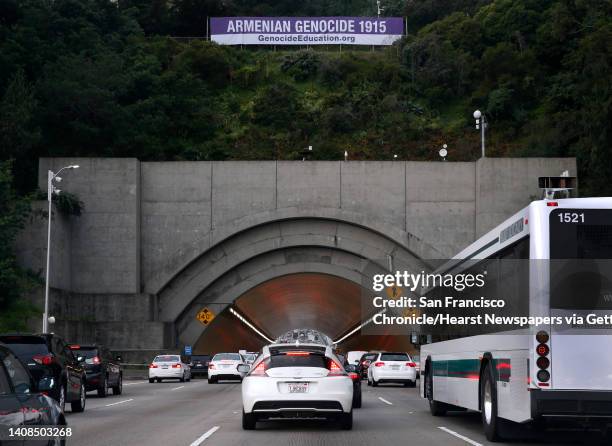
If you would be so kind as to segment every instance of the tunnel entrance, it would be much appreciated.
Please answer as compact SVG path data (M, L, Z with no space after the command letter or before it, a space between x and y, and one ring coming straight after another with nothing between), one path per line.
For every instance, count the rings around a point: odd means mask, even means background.
M360 285L343 278L327 274L315 273L296 273L275 278L254 287L243 294L234 303L234 309L272 340L291 329L305 327L312 328L326 334L334 340L339 339L361 323L361 297L362 291ZM195 345L194 351L199 354L241 350L258 351L267 342L236 317L227 309L221 313L201 335ZM414 351L408 336L366 336L356 333L338 346L340 350L389 350Z

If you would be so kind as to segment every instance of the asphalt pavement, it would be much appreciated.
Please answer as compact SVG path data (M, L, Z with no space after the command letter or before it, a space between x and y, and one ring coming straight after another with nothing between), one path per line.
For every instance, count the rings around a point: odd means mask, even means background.
M286 421L259 423L256 431L243 431L241 425L241 399L239 383L208 384L205 379L195 379L190 382L167 382L150 384L146 381L125 381L123 395L100 398L89 392L85 412L72 414L68 408L67 420L74 433L67 445L102 446L146 445L180 446L219 445L226 446L325 445L344 446L370 445L453 446L503 444L539 445L604 444L600 433L575 428L542 432L527 432L507 443L488 443L483 434L478 413L466 412L437 417L430 416L426 401L420 398L417 389L392 386L367 387L363 381L363 408L355 409L353 431L344 431L334 424L315 421Z

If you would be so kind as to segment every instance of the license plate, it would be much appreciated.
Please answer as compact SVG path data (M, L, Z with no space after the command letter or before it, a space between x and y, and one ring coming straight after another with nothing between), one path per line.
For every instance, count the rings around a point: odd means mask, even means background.
M391 366L392 370L399 370L400 368L400 366L398 365L393 365Z
M162 366L162 369L168 369L168 366Z
M226 369L232 367L229 365L221 365L223 366L221 367Z
M290 393L307 393L308 391L308 387L309 387L308 383L288 383L289 394Z

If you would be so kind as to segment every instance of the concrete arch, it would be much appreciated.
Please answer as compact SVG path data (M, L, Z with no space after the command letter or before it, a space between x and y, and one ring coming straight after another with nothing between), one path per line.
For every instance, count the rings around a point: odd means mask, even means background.
M204 306L212 309L217 315L249 291L261 285L279 278L302 273L311 273L335 277L354 284L360 288L370 280L367 270L368 265L364 258L355 254L330 248L314 247L291 247L265 253L247 261L227 273L201 292L188 306L177 319L176 326L179 341L184 344L194 345L206 328L194 318L198 311ZM323 324L336 324L335 318L331 315ZM326 327L322 325L321 329L325 331ZM361 292L368 293L363 288Z
M445 254L411 233L404 228L393 225L380 218L339 208L332 208L322 207L318 208L286 207L278 209L248 215L211 230L195 242L185 246L180 246L170 255L145 280L144 291L151 294L159 294L178 275L187 269L204 254L217 248L221 245L242 234L264 227L287 221L312 220L343 223L347 225L365 229L369 232L377 234L412 253L417 257L423 259L433 259L446 258Z
M339 256L350 255L361 260L379 261L386 266L388 256L392 257L395 268L407 268L428 269L426 264L413 251L391 239L367 228L342 221L327 219L303 218L301 219L286 219L256 226L228 238L211 249L207 250L176 275L161 290L158 295L160 319L166 322L175 322L194 299L225 275L234 276L237 282L244 281L238 272L238 267L249 262L254 262L275 264L273 259L264 259L263 255L281 250L297 249L306 247L328 249L331 258L332 254ZM321 261L322 266L330 262Z

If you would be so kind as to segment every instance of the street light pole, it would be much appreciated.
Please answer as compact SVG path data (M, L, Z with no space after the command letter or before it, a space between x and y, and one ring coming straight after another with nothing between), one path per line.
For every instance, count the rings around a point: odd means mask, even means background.
M484 158L485 156L485 133L488 126L488 121L487 123L486 116L479 110L477 110L472 114L476 121L476 130L481 129L481 157Z
M45 286L45 297L43 319L43 327L42 332L47 334L48 330L49 319L48 315L49 309L50 267L51 237L52 209L52 198L54 193L58 193L61 191L55 188L53 184L54 179L60 183L61 179L58 175L65 169L76 169L80 167L77 165L72 165L61 168L56 174L50 170L48 172L48 183L47 181L48 191L47 195L48 203L48 217L47 240L46 267Z

